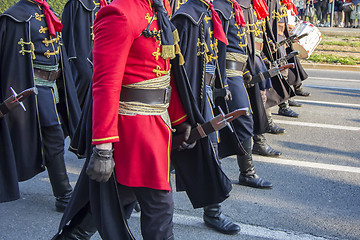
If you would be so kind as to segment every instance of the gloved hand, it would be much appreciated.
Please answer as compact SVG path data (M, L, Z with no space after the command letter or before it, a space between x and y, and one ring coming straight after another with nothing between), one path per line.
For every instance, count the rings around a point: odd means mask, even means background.
M243 75L244 84L246 88L249 88L253 86L252 84L249 84L252 79L252 74L251 76L250 72L247 72L247 73Z
M188 143L186 142L189 138L191 131L191 125L187 122L183 122L175 126L174 127L176 131L176 134L184 134L184 140L178 148L178 152L179 151L187 149L191 149L196 145L196 141L192 143Z
M226 89L226 93L225 98L226 101L231 101L232 99L232 95L230 90L228 89Z
M273 42L269 42L269 46L272 53L274 53L279 49L277 49L275 44Z
M115 165L113 157L113 149L109 150L102 150L95 147L93 147L93 152L90 158L90 160L86 170L87 175L91 178L90 179L94 180L98 182L107 182L111 176Z
M269 58L264 58L263 61L268 69L272 68L272 64L271 63L268 59Z

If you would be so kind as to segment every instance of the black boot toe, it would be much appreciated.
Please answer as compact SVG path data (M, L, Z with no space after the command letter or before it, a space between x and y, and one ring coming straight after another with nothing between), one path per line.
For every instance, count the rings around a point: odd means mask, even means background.
M207 226L216 230L222 233L232 235L237 234L240 230L240 226L236 224L230 220L223 214L222 213L218 216L213 216L215 217L207 216L205 213L203 216L204 221Z
M254 144L252 151L253 155L254 154L265 156L272 157L277 157L281 156L282 153L272 148L272 147L267 144Z
M285 133L285 129L278 126L277 124L273 123L271 125L270 123L269 133L274 134L281 134Z
M273 187L272 183L265 180L261 178L256 175L249 176L245 176L241 174L239 176L239 185L247 186L255 188L270 189Z
M299 114L294 111L290 108L279 108L278 113L280 115L290 117L298 118L299 116Z

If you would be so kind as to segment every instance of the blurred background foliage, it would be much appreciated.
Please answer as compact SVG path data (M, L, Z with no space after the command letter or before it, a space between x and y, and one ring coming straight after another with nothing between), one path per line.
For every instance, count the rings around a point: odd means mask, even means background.
M59 16L61 16L63 9L65 5L65 3L69 0L47 0L48 3L54 10ZM7 9L17 2L19 1L17 0L0 0L0 14L4 12Z

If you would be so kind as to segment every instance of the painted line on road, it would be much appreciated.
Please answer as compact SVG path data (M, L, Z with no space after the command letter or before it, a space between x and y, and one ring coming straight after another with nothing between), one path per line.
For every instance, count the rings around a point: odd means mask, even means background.
M241 228L240 233L238 234L268 239L281 240L326 240L326 238L313 236L313 235L289 231L275 230L263 227L246 224L236 222ZM208 229L211 231L208 227L206 227L204 223L202 218L188 215L174 213L173 220L174 224L182 225L204 229ZM134 213L130 216L140 218L140 213Z
M354 88L340 87L332 86L316 85L306 85L308 84L304 85L306 84L302 85L305 87L317 88L326 89L342 90L360 91L360 88Z
M291 125L302 126L311 127L324 128L341 130L358 131L360 131L360 127L355 127L338 125L324 124L307 122L293 121L289 121L285 120L275 119L275 122L278 123Z
M359 82L360 84L360 79L348 79L332 78L328 78L314 77L310 77L307 79L311 80L309 79L316 80L320 80L333 81L340 82L338 81L347 82Z
M304 161L292 160L280 158L275 158L259 156L259 155L253 156L254 160L255 161L268 163L272 163L291 166L303 167L319 169L326 170L331 170L339 172L355 173L360 174L360 169L359 167L355 167L339 165L320 163L310 162Z
M327 104L326 105L344 106L351 107L356 107L360 108L360 104L344 103L332 102L320 101L306 100L300 99L296 99L297 102L308 103Z

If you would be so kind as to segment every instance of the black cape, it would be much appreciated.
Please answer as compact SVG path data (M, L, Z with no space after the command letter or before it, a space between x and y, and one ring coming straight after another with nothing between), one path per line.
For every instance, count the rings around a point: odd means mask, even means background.
M63 39L63 43L67 52L68 60L71 67L78 97L81 108L83 107L90 83L92 77L87 69L87 58L92 48L93 42L93 36L92 27L96 12L100 8L91 0L69 0L64 7L62 18L63 29L62 33Z
M240 48L239 45L240 39L236 35L238 34L238 30L235 31L234 26L235 21L232 15L232 6L228 1L219 0L214 2L214 8L218 13L222 23L223 28L228 40L228 46L221 42L219 42L218 50L218 55L219 69L222 70L222 78L227 80L227 84L232 94L232 99L226 103L230 112L240 108L248 108L251 113L251 108L248 94L243 82L242 76L228 78L226 74L226 56L227 52L235 52L247 55L246 48ZM239 146L239 142L243 142L253 136L253 115L251 114L247 116L241 116L234 120L231 124L234 132L232 133L229 128L222 129L220 132L219 155L222 158L232 155L242 155L244 154L238 151ZM220 98L221 102L218 104L223 108L227 108L225 102ZM233 136L234 133L237 137Z
M40 125L38 115L38 109L36 100L36 96L31 96L23 102L27 110L25 113L19 106L0 120L0 202L16 200L20 197L18 186L18 182L27 180L39 173L45 170L43 151L40 133ZM0 55L0 103L11 95L10 87L19 92L28 88L34 87L33 68L31 55L28 52L23 55L19 53L19 45L18 43L21 38L26 42L30 42L30 32L29 21L33 17L27 10L21 0L2 14L0 17L0 44L1 48ZM62 61L67 58L63 47L61 47L61 58L60 62L64 74L57 80L57 84L60 96L60 103L56 105L59 113L60 112L62 125L65 135L72 137L80 117L80 110L70 69L67 61Z
M197 56L198 49L197 44L198 38L202 39L202 30L200 26L202 21L204 21L205 10L201 5L200 1L189 0L179 8L173 16L172 21L177 28L180 36L180 47L184 56L185 61L185 65L179 65L178 57L172 61L172 70L181 100L187 114L190 124L194 127L198 124L204 123L204 118L200 109L206 96L205 86L199 81L197 86L191 85L189 78L203 79L201 77L205 75L205 71L203 55ZM220 164L209 138L205 137L197 142L196 146L192 149L183 151L173 151L171 157L176 173L176 187L177 191L181 191L185 190L194 208L202 207L221 202L227 198L232 188L230 181L221 169Z
M265 29L263 36L264 44L264 53L267 58L271 62L281 57L280 51L275 52L277 53L272 54L270 49L269 42L277 43L279 41L277 33L278 23L282 17L282 13L280 9L279 1L275 0L267 0L266 3L268 6L268 11L270 15L266 18ZM295 94L288 81L281 76L277 75L271 78L272 84L272 88L267 91L266 92L267 99L265 108L269 108L278 105L284 102L294 96Z

